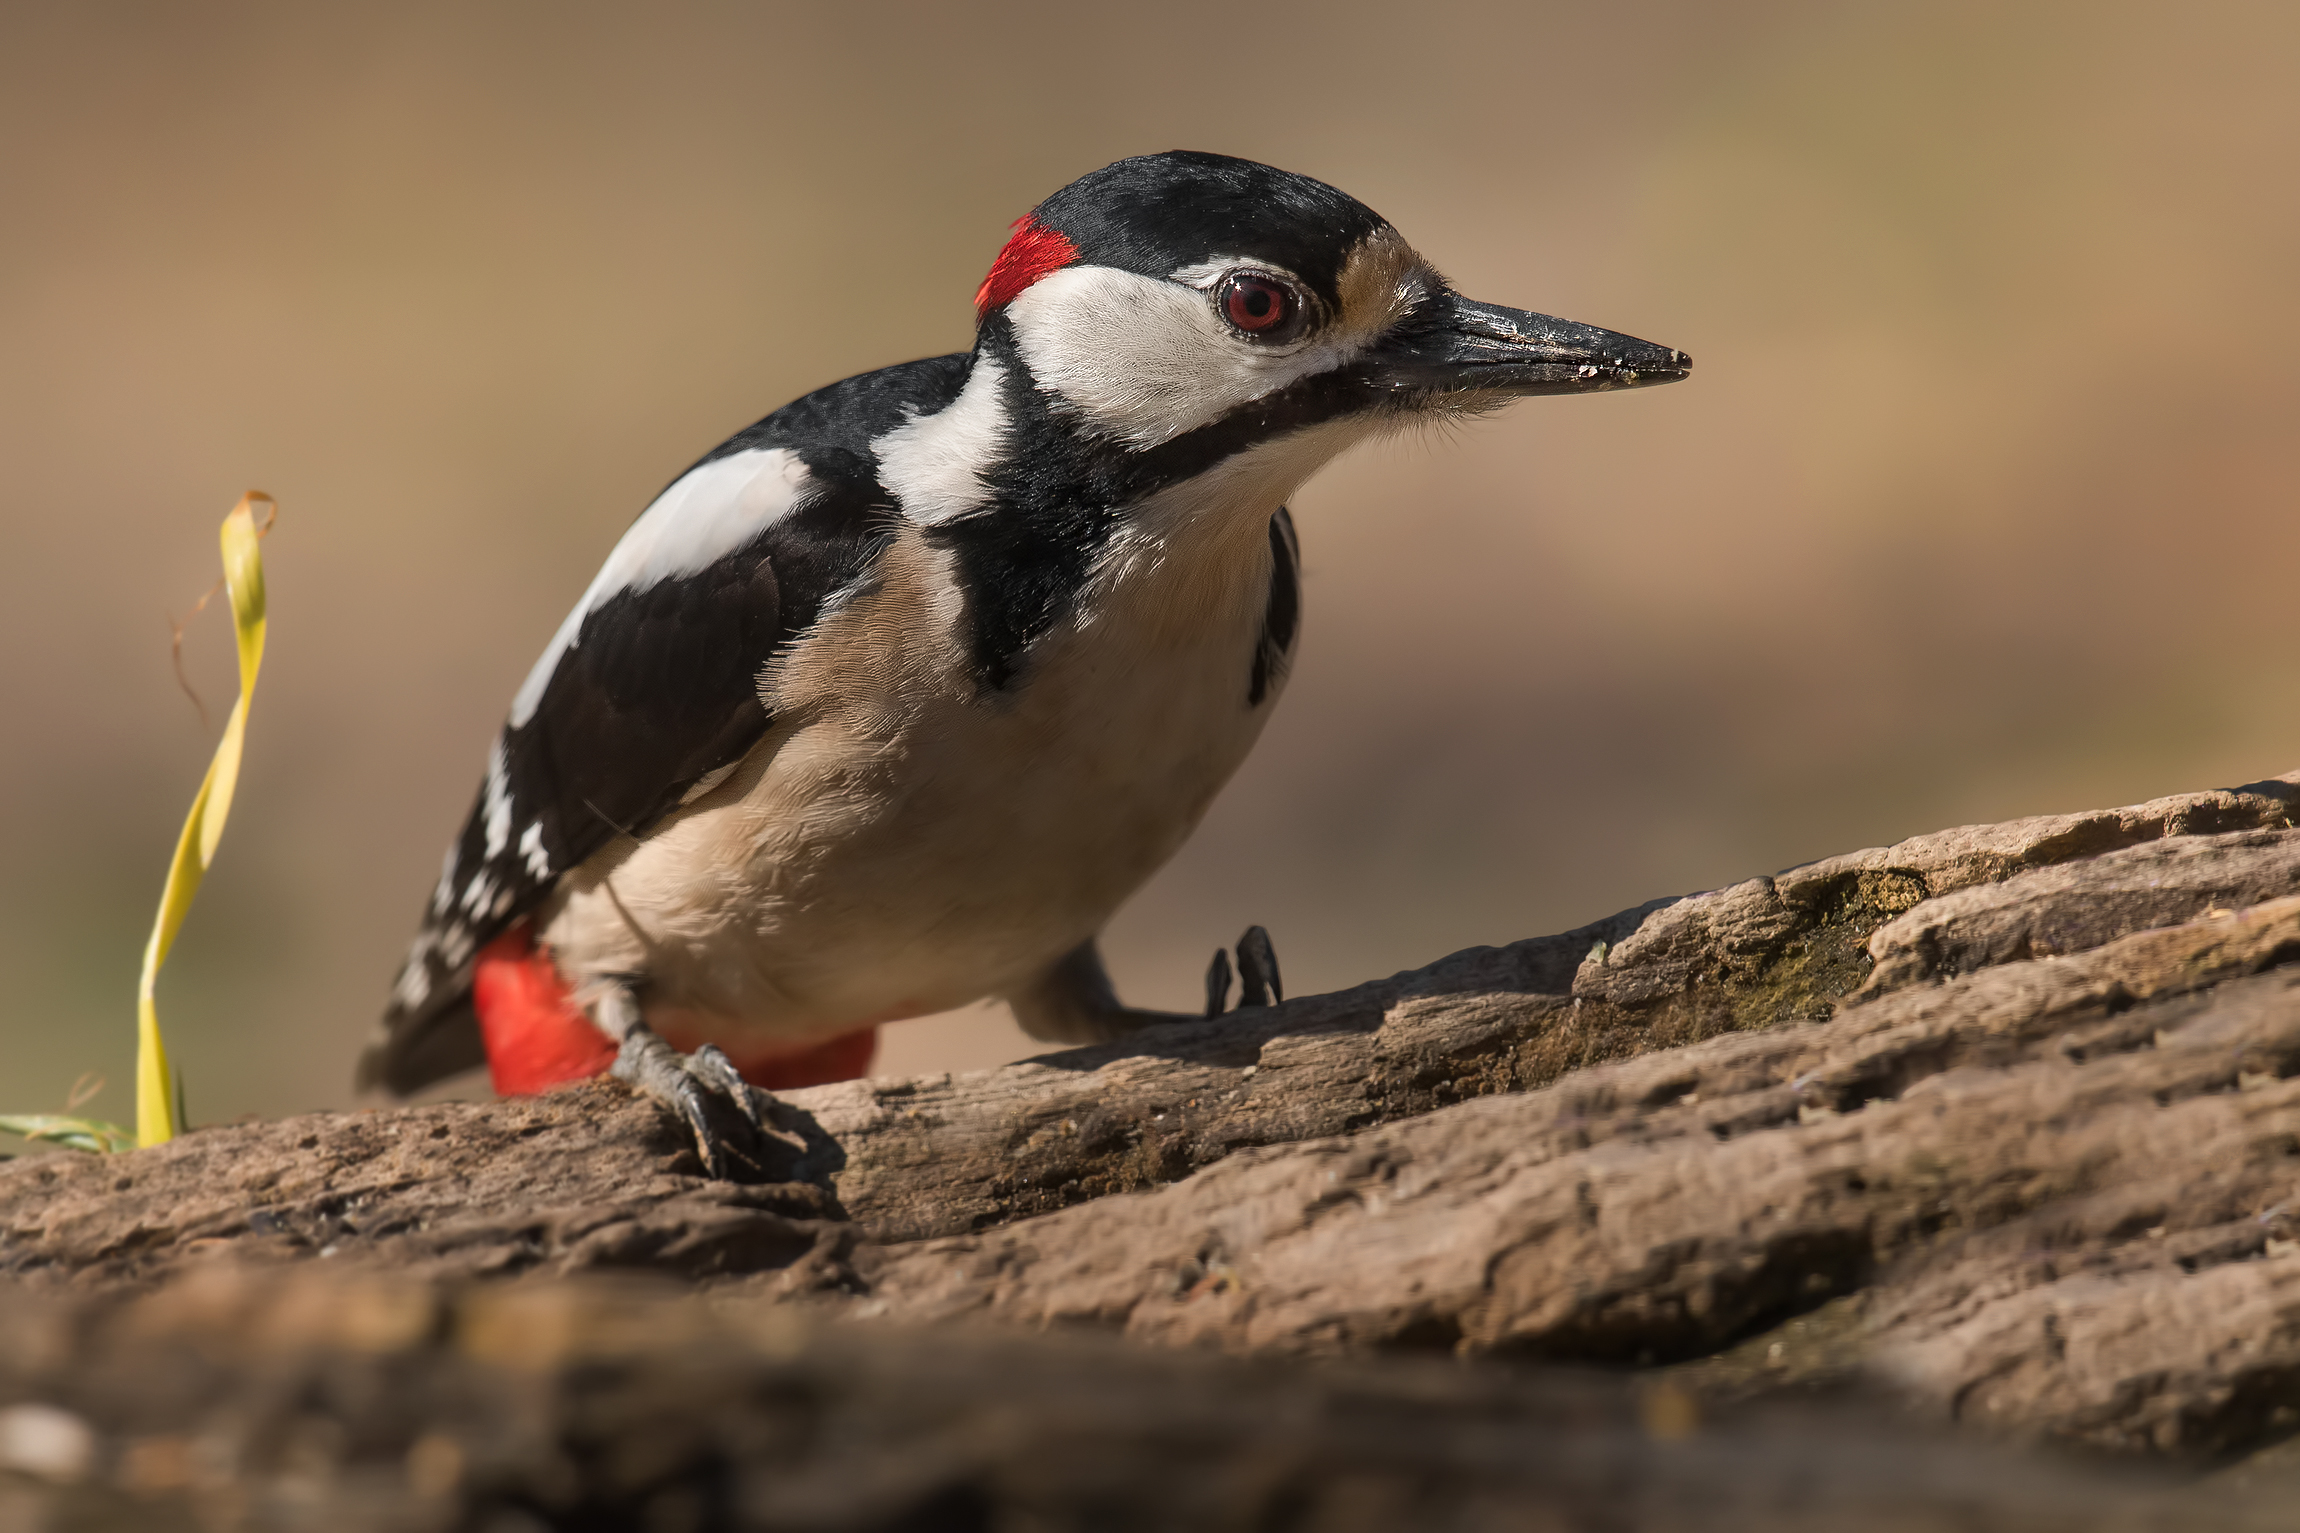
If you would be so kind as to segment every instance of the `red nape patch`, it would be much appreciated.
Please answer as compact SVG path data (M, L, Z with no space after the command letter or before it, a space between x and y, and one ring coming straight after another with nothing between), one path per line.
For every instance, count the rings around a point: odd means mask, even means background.
M980 316L1000 309L1035 282L1078 259L1075 245L1062 233L1036 224L1027 213L1012 225L1013 232L977 292L974 302Z
M529 927L522 922L483 948L474 966L473 997L495 1090L501 1095L535 1094L555 1085L598 1075L613 1065L617 1049L572 1002L570 990L548 954L535 949Z

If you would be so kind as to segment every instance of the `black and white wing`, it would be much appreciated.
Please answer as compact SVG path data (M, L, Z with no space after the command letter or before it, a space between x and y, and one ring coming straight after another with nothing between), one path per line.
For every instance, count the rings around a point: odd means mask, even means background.
M888 511L866 451L870 435L901 418L897 405L933 408L949 396L964 357L904 365L833 386L777 412L731 440L668 487L630 527L534 665L488 753L485 778L396 981L378 1036L360 1061L360 1084L405 1092L484 1062L468 995L474 957L481 948L534 909L561 877L620 834L639 834L709 776L738 762L770 724L756 681L776 647L811 625L824 603L865 575L885 539Z

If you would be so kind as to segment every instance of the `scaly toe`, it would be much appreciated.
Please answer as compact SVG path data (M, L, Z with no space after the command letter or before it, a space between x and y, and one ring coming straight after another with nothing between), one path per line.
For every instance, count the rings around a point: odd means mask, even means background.
M769 1128L766 1095L745 1080L727 1055L715 1045L705 1043L686 1058L685 1067L688 1073L733 1103L754 1129L764 1132Z
M658 1036L642 1027L626 1034L611 1073L654 1098L677 1115L691 1134L705 1173L714 1180L766 1180L770 1135L766 1126L764 1097L741 1078L723 1052L707 1044L693 1055L680 1055Z

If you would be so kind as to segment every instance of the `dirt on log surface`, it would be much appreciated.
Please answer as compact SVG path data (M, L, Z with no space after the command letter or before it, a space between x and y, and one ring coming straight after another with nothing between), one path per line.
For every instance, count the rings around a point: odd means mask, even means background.
M277 1355L395 1379L351 1391L489 1390L452 1338L489 1293L585 1293L617 1271L707 1294L645 1301L677 1346L627 1365L638 1396L675 1393L699 1326L789 1326L787 1355L726 1344L754 1404L791 1368L853 1372L881 1394L838 1395L854 1453L950 1468L910 1500L763 1513L737 1457L665 1473L708 1526L1132 1526L1077 1510L1129 1483L1143 1495L1197 1463L1235 1492L1209 1526L1335 1527L1415 1485L1486 1483L1405 1420L1424 1409L1491 1444L1531 1442L1570 1398L1596 1458L1660 1475L1643 1400L1682 1398L1704 1424L1687 1442L1742 1442L1650 1506L1527 1456L1495 1506L1545 1485L1565 1527L1741 1526L1719 1498L1737 1466L1754 1476L1749 1526L1812 1527L1785 1486L1866 1453L1908 1527L2060 1526L1992 1519L2024 1495L2078 1510L2094 1477L2049 1460L1989 1460L1978 1499L1911 1488L1978 1446L1925 1434L1978 1424L2000 1439L2269 1477L2300 1422L2300 775L2116 810L1953 830L1630 911L1568 934L1466 952L1386 980L988 1072L788 1093L777 1181L709 1183L667 1117L608 1081L525 1100L350 1113L200 1131L159 1149L103 1159L51 1153L0 1165L0 1300L68 1336L58 1358L123 1358L129 1331L197 1352L178 1294L388 1286L432 1319L381 1354L337 1337ZM536 1426L494 1481L468 1473L375 1526L481 1526L481 1511L587 1526L524 1479L573 1440ZM98 1512L132 1469L122 1391L78 1404L96 1468L37 1504ZM2189 1526L2208 1495L2220 1525L2245 1526L2245 1493L2223 1480L2170 1510L2139 1489L2090 1526ZM1109 1475L1019 1491L1034 1443L1068 1419ZM1167 1360L1103 1341L1071 1353L1018 1335L1055 1326L1250 1358ZM336 1446L305 1501L336 1506L368 1429L322 1409ZM1374 1468L1324 1412L1359 1388L1386 1402L1354 1421L1400 1451ZM209 1350L196 1394L212 1405L261 1388L258 1365ZM961 1450L917 1435L938 1409L1007 1421ZM1764 1402L1818 1388L1896 1402L1891 1418ZM0 1400L54 1401L61 1373L4 1364ZM397 1485L422 1487L417 1439L376 1428ZM1356 1465L1387 1489L1336 1501L1300 1489ZM1405 1350L1489 1360L1393 1374L1366 1358ZM900 1521L953 1486L975 1521ZM258 1525L300 1526L278 1497L232 1502ZM1422 1526L1486 1526L1481 1489ZM1090 1374L1111 1381L1104 1414L1060 1404ZM1602 1364L1627 1376L1525 1375L1528 1363ZM575 1411L567 1367L536 1397ZM889 1404L919 1356L911 1415ZM1108 1414L1141 1391L1132 1437ZM1249 1396L1283 1432L1240 1425Z

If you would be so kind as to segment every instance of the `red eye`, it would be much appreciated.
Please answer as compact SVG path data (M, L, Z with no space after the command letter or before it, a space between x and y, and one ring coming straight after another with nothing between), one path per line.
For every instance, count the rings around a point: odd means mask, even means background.
M1291 315L1294 305L1293 295L1284 287L1268 279L1241 275L1230 279L1223 292L1223 311L1230 323L1247 333L1265 333L1280 327Z

